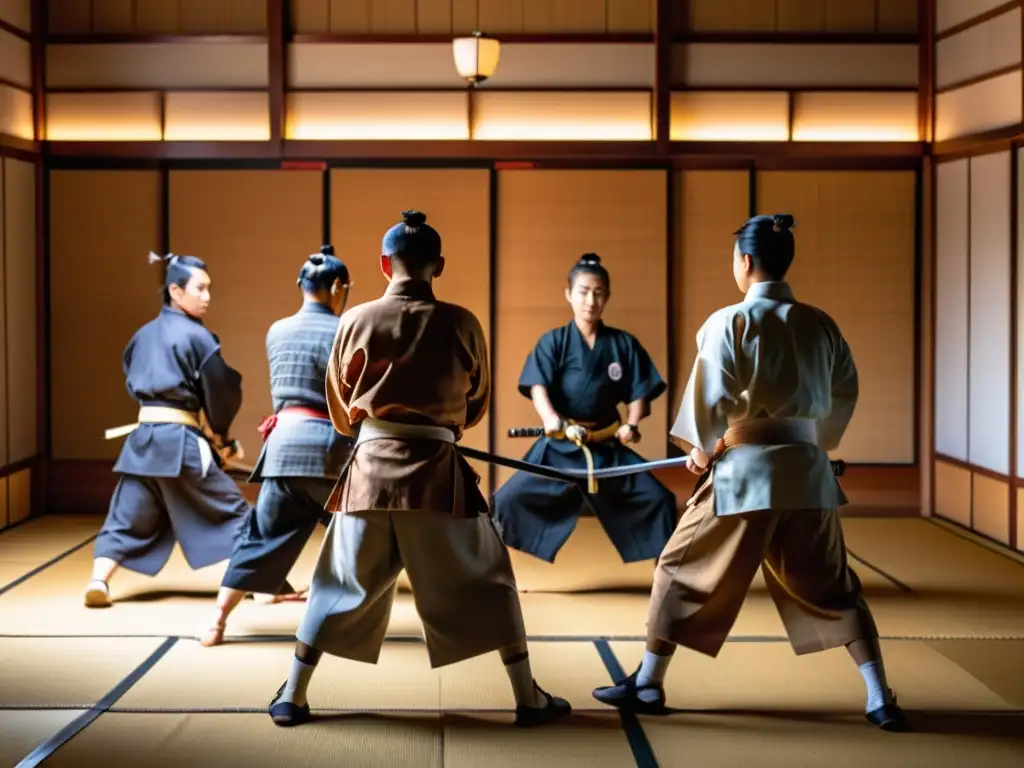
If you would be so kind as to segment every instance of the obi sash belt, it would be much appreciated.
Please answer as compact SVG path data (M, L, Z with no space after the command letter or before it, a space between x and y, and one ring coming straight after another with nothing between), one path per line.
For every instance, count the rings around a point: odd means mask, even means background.
M225 446L209 427L203 412L193 412L171 407L145 405L140 407L136 423L106 429L104 435L106 441L131 434L143 424L176 424L190 428L200 433L206 439L206 445L200 440L200 451L204 456L203 461L205 466L208 460L206 455L211 446L225 463L225 472L252 472L251 468L239 463L244 454L239 443L235 442L234 446Z
M300 420L309 419L330 420L329 414L315 409L301 406L289 406L265 418L258 428L262 441L265 443L280 421L293 419Z

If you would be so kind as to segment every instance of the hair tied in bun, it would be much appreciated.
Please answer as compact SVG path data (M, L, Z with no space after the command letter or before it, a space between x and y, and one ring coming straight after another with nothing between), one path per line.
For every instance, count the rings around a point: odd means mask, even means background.
M600 264L600 258L597 254L593 253L586 253L580 257L579 263L582 265L596 265Z
M327 256L333 256L335 253L333 245L325 244L320 247L320 254Z
M426 221L426 215L421 212L412 210L402 212L402 221L409 229L416 229L422 226Z
M773 217L773 230L776 232L780 232L787 231L793 228L795 224L793 216L789 214L775 214Z

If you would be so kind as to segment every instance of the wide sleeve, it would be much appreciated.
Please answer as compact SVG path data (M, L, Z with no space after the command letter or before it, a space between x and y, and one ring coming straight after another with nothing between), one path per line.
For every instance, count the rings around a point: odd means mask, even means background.
M482 327L476 317L471 315L472 322L468 324L468 347L474 363L470 377L470 387L467 398L466 428L473 427L481 421L488 410L491 388L491 379L487 346Z
M820 423L819 437L820 447L827 452L837 449L854 413L859 393L859 381L858 374L851 351L846 341L840 335L836 345L836 353L833 367L831 387L831 408L829 414Z
M741 387L738 381L735 348L735 339L743 334L735 334L734 322L742 322L742 316L713 315L698 332L697 339L698 352L682 400L676 420L670 432L672 436L708 453L713 452L719 439L723 438L728 428L728 415L740 401Z
M206 419L212 431L225 442L228 442L231 426L241 407L242 401L242 375L225 362L218 347L200 364L199 377Z
M646 350L635 338L630 337L630 347L626 402L631 403L641 399L649 403L661 396L667 390L667 385L660 375Z
M357 349L352 354L348 348L352 333L351 326L343 322L339 322L327 368L325 387L328 410L332 424L338 433L355 438L356 433L351 421L348 406L353 390L353 385L365 370L366 356L362 349Z
M555 380L557 364L557 331L552 331L542 336L527 357L519 379L518 386L520 394L527 398L532 398L532 387L539 386L550 388Z

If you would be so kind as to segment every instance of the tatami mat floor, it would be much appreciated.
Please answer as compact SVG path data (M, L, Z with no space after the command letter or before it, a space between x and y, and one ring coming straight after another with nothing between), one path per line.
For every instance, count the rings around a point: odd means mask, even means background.
M303 604L263 606L247 600L232 618L227 645L203 650L194 639L209 622L223 564L192 573L178 552L156 580L119 572L112 583L113 609L89 612L80 605L99 519L45 517L0 534L0 766L67 765L172 766L351 766L503 768L507 766L735 766L753 760L760 766L1024 766L1024 566L924 520L852 519L845 521L848 544L879 624L890 682L911 716L914 734L880 733L862 720L863 684L843 650L795 657L759 577L726 647L716 660L681 651L665 682L673 715L657 718L625 719L591 699L591 689L638 665L641 655L651 563L622 565L594 520L584 520L554 565L513 554L531 645L533 667L540 684L570 699L576 711L564 724L531 732L511 728L513 701L498 658L485 657L431 671L410 594L400 594L380 663L374 667L326 657L309 691L318 720L298 730L276 729L264 711L286 672ZM292 583L306 584L321 539L318 532L292 573Z

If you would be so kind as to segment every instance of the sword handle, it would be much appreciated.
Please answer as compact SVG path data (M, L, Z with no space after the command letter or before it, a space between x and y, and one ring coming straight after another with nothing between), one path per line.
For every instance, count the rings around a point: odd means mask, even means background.
M844 476L846 468L845 462L841 460L833 461L832 460L831 465L834 473L836 477L840 477Z
M541 437L545 435L544 429L540 427L525 427L523 428L510 428L508 431L508 437L515 438Z

